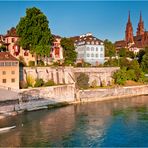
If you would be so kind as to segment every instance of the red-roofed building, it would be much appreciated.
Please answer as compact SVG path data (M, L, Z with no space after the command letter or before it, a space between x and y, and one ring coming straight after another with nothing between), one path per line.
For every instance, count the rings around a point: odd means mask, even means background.
M19 89L19 61L13 56L8 52L0 52L0 87L9 88Z

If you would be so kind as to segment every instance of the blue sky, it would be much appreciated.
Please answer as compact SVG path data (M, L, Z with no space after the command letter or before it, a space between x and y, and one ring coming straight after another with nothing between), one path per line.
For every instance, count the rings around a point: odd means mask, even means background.
M131 13L131 20L133 25L134 33L135 34L137 26L139 19L139 14L141 9L142 14L145 25L145 29L148 29L148 1L142 1L144 2L136 1L80 1L0 1L0 34L5 34L7 30L13 26L16 26L19 21L21 17L25 15L26 8L35 6L41 10L47 17L49 21L49 26L53 34L69 37L70 36L80 35L88 32L92 32L98 38L103 40L108 39L114 42L116 40L123 39L124 37L126 23L127 21L128 13L129 9Z

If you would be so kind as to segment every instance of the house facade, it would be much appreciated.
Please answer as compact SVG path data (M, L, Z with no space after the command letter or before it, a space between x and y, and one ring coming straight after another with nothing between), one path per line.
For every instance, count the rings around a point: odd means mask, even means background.
M104 62L105 50L103 41L95 37L90 33L85 34L80 36L72 37L71 39L75 40L74 41L75 49L78 54L77 57L77 61L84 61L89 63L93 65L103 64Z
M0 87L8 88L19 89L19 61L8 52L0 52Z

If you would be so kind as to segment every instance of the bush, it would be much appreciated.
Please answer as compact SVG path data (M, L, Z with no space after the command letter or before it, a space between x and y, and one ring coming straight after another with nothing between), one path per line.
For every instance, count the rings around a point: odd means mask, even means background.
M89 80L89 76L84 73L81 73L77 78L76 82L77 86L81 89L87 89L89 86L89 82L88 84Z
M36 65L41 66L45 66L44 62L42 60L38 61L38 64Z
M34 87L40 87L44 85L44 83L43 79L36 79Z
M96 79L92 81L91 86L92 88L96 88L97 86L97 80Z
M28 74L26 79L28 86L29 86L33 87L35 83L35 80L33 76L29 75Z
M126 70L125 68L122 69L114 73L113 77L115 81L115 83L120 85L124 85L127 79Z
M20 81L19 86L20 84L20 89L24 89L28 88L28 84L24 81Z
M43 85L46 86L54 86L55 84L53 80L49 80Z
M32 67L35 66L35 61L29 61L28 66Z

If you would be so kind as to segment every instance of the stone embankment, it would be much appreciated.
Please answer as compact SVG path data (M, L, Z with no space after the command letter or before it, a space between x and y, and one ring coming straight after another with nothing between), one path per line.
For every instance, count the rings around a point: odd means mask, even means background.
M82 102L95 101L99 101L110 100L114 98L125 97L127 97L139 95L147 95L148 93L148 85L134 86L127 87L123 87L104 89L98 89L80 90L76 90L74 84L70 84L68 85L62 85L49 87L35 88L21 90L17 93L16 98L12 98L9 100L0 100L0 118L2 118L5 116L10 115L14 115L17 113L25 111L29 111L41 109L50 108L49 105L53 106L63 102L65 102L69 104L74 103Z

